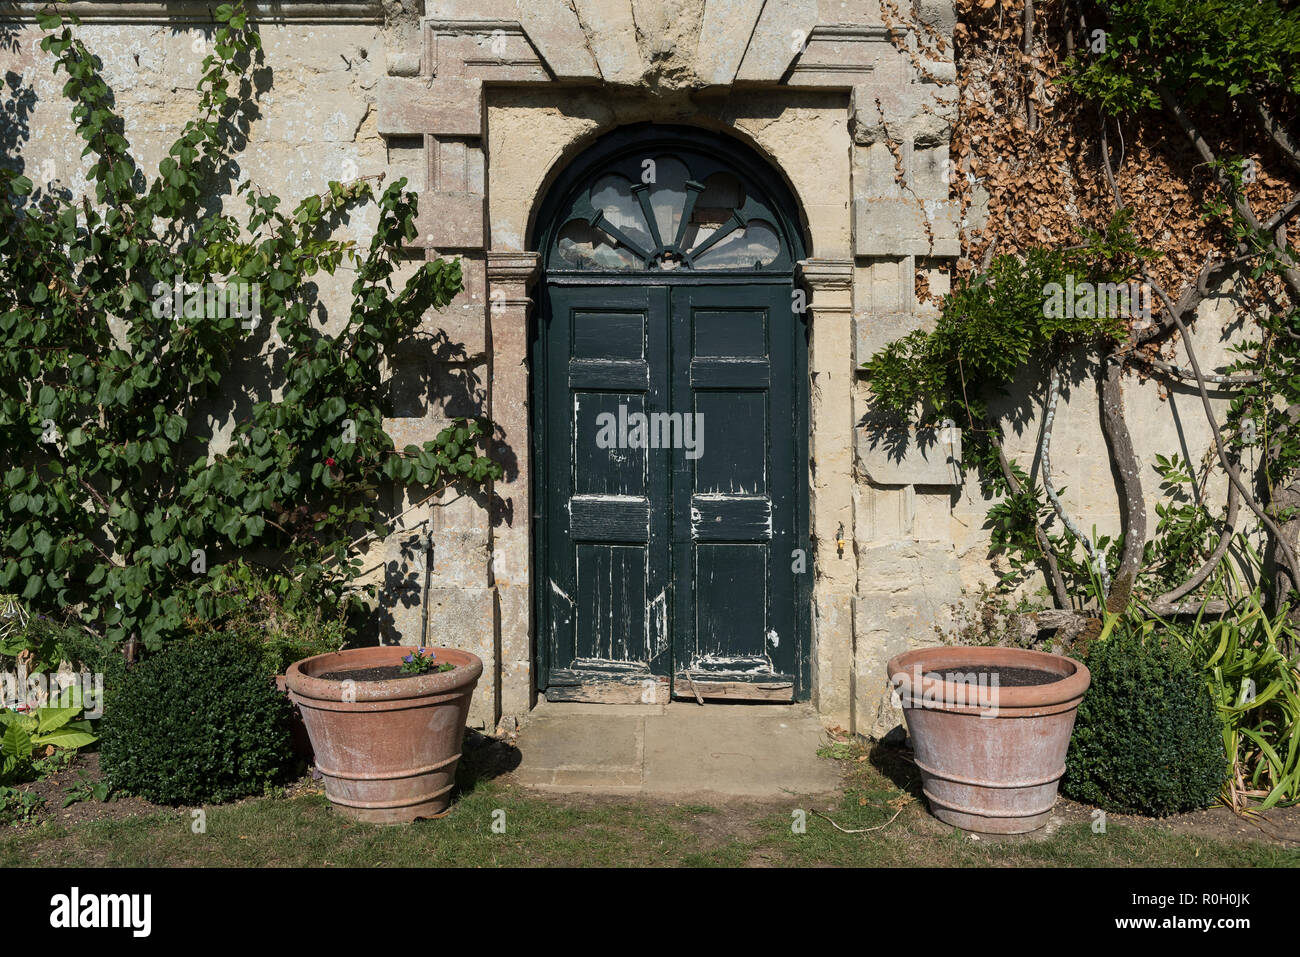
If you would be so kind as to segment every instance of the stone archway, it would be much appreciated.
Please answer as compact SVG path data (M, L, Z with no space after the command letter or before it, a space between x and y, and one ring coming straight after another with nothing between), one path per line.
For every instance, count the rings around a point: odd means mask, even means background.
M534 588L539 684L550 700L661 702L669 691L680 697L789 701L808 697L809 575L792 570L791 559L807 543L807 328L794 294L794 266L804 254L791 197L761 159L731 139L688 127L642 124L612 131L571 162L543 202L536 242L543 258L542 307L533 338Z

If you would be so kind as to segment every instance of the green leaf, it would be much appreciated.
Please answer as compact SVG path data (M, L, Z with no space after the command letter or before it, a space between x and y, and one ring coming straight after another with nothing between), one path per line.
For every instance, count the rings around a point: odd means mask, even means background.
M18 760L23 760L30 756L32 744L30 735L22 728L18 722L14 721L9 724L4 735L0 740L0 754Z
M38 725L37 730L38 736L62 727L75 718L82 710L79 703L74 707L43 707L37 710Z
M64 727L47 734L43 734L32 738L30 742L39 747L51 745L64 749L75 749L91 744L98 740L98 736L88 731L72 727Z

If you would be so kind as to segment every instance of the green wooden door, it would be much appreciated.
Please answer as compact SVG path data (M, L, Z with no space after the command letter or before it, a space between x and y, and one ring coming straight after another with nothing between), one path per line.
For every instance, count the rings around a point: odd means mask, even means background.
M543 499L548 533L536 587L542 591L546 631L539 637L548 650L550 698L657 698L657 675L668 674L669 450L639 442L607 441L610 422L626 436L628 421L668 410L668 288L644 286L552 287L546 340L548 389L543 402L547 469L537 492Z
M808 547L806 323L792 308L793 263L801 249L777 197L780 191L751 161L699 142L699 134L645 127L592 149L558 184L544 209L545 290L533 340L535 606L539 685L550 700L661 701L664 696L788 701L807 696L810 575L802 555ZM648 183L637 175L647 167L656 173Z
M798 598L792 556L797 548L801 514L800 473L806 466L806 433L802 428L797 384L803 375L803 336L791 312L791 284L752 282L744 285L675 287L672 296L672 400L674 407L694 412L704 440L695 457L672 456L673 688L675 694L789 700L795 698L801 643L796 621Z

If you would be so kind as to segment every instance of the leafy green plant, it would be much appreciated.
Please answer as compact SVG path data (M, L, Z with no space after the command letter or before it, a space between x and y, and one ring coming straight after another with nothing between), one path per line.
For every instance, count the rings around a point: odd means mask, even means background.
M45 800L36 794L6 785L0 785L0 826L14 826L31 823L35 820Z
M64 789L65 796L61 806L65 808L77 803L93 800L102 803L107 802L112 793L112 789L108 782L102 779L98 780L91 780L83 771L78 774L78 782Z
M1034 358L1056 362L1069 350L1110 348L1125 336L1127 317L1110 308L1050 309L1050 290L1081 287L1087 284L1128 282L1152 253L1138 244L1130 229L1131 212L1118 212L1103 232L1083 230L1083 244L1064 250L1032 248L1022 256L997 255L984 272L960 280L940 304L940 315L932 331L919 330L888 344L863 363L872 396L874 414L884 423L903 421L925 424L948 419L964 429L962 468L974 469L992 502L987 515L993 552L1009 561L1009 571L1000 574L1004 589L1021 584L1050 550L1077 590L1089 585L1088 561L1073 558L1079 540L1071 533L1047 534L1054 515L1044 489L1023 467L1003 454L1001 426L989 403L1003 393ZM1103 551L1111 542L1093 544Z
M337 608L359 569L358 532L387 533L380 505L390 484L418 486L428 499L450 484L477 488L502 474L485 452L494 427L485 419L456 420L433 440L397 450L382 424L387 409L384 356L462 289L460 263L438 259L412 267L402 250L416 237L417 200L400 179L377 195L370 182L334 183L285 212L280 199L244 182L230 185L243 215L207 210L201 204L228 176L254 91L248 68L260 54L260 39L242 2L217 6L212 52L202 63L198 108L152 176L136 161L97 59L58 14L41 15L42 49L52 55L84 146L94 201L34 192L30 179L0 167L0 445L8 455L0 480L0 589L17 592L31 611L51 615L70 609L115 644L134 638L151 651L184 632L188 618L218 618L238 603L212 571L251 549L281 557L274 572L314 593L327 608ZM266 390L223 447L193 429L228 389L233 355L261 336L272 336L281 355L272 377L258 359ZM355 275L347 313L329 334L317 322L317 278L346 265ZM368 248L332 237L339 224L369 203L378 215ZM239 293L238 309L213 303L232 289ZM395 288L399 268L409 276Z
M1300 656L1287 654L1286 649L1300 647L1300 633L1285 606L1272 616L1265 610L1259 588L1227 599L1231 610L1220 619L1211 620L1201 615L1189 623L1162 622L1160 628L1175 637L1200 666L1221 720L1223 746L1232 769L1224 787L1224 802L1239 810L1246 810L1253 798L1261 809L1300 801Z
M1143 590L1154 593L1174 588L1185 580L1211 556L1217 536L1218 524L1197 491L1197 482L1191 465L1181 453L1167 457L1156 453L1155 470L1161 478L1161 488L1167 499L1156 504L1157 525L1154 539L1146 543L1143 566Z
M1100 249L1063 251L1033 248L1023 259L1009 255L995 257L986 272L961 281L941 303L941 314L933 331L916 331L885 346L863 364L877 409L910 419L921 409L923 416L948 417L962 425L987 419L989 398L1011 382L1032 357L1075 344L1118 337L1123 327L1120 316L1050 316L1045 308L1045 289L1051 285L1113 278Z
M1207 807L1218 798L1228 774L1228 762L1223 749L1222 726L1200 668L1174 637L1158 631L1156 621L1119 621L1110 637L1092 642L1085 655L1092 682L1079 707L1062 782L1063 794L1117 812L1161 816Z
M27 672L55 672L63 661L69 660L69 645L80 647L76 637L69 641L71 631L76 630L58 620L41 615L26 616L23 626L11 629L0 641L0 656L15 657L24 656Z
M423 674L431 672L445 672L454 670L455 665L449 662L436 662L436 653L429 648L427 656L425 647L419 647L403 657L399 669L404 674Z
M292 762L288 699L276 690L264 667L262 650L255 642L233 635L184 637L129 668L121 665L109 678L102 728L101 767L111 787L162 804L191 804L226 801L264 792L278 781Z
M1161 86L1178 91L1194 104L1219 101L1256 89L1279 88L1300 95L1300 12L1290 3L1266 0L1244 4L1226 0L1101 0L1097 5L1105 16L1104 44L1091 46L1074 57L1062 82L1112 114L1129 113L1161 105Z
M213 574L213 591L229 600L228 610L206 621L195 617L188 625L199 635L229 634L252 641L261 648L263 665L268 675L283 674L294 661L339 650L348 642L350 631L348 617L354 606L344 602L331 609L300 581L269 573L243 560L235 560L221 567Z
M89 721L77 719L83 710L80 692L75 689L69 689L53 703L24 714L10 709L0 709L0 727L4 728L0 743L0 781L13 781L31 770L33 751L42 751L50 747L63 750L76 749L93 743L98 739Z

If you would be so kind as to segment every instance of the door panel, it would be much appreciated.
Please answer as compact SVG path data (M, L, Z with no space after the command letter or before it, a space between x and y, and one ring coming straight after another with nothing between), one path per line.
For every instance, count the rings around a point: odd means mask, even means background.
M544 329L545 385L539 404L541 477L536 493L547 516L539 540L541 636L547 650L546 693L550 700L654 701L669 688L678 696L792 699L800 692L804 637L790 557L800 533L807 535L799 471L805 467L802 394L795 384L804 367L802 326L790 312L789 279L764 283L550 284Z
M550 660L548 698L563 700L640 700L654 697L668 670L668 642L664 627L668 577L666 512L650 503L667 501L666 451L607 441L627 434L627 422L667 407L667 289L601 286L552 288L546 341L548 390L545 399L545 484L538 489L548 509L544 562L547 618L545 625Z
M800 644L795 612L795 593L789 558L799 524L794 435L802 420L792 387L796 375L795 320L790 311L789 286L755 284L746 286L682 286L673 291L673 402L701 416L705 446L697 459L673 458L674 688L675 694L790 700L795 698Z

